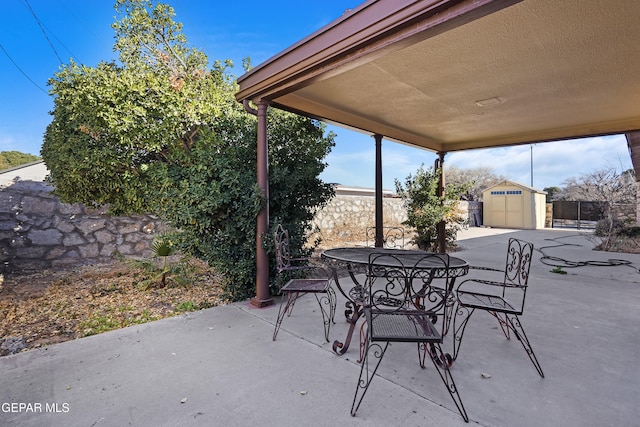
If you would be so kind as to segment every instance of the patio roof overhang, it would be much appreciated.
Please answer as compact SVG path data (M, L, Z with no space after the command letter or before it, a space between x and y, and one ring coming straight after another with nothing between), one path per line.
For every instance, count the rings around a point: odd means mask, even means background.
M629 0L369 0L240 77L236 100L246 103L251 100L258 108L259 122L258 137L259 155L258 180L268 196L266 170L266 107L272 106L375 135L377 146L382 137L440 153L440 162L446 152L613 134L637 135L640 125L640 58L637 47L640 43L640 1ZM263 217L258 222L258 237L269 228ZM264 257L257 276L266 271ZM258 258L263 257L258 241Z
M640 42L640 2L628 0L421 0L371 0L361 5L240 77L237 100L268 101L270 105L431 150L444 152L628 132L640 129L640 58L637 47Z

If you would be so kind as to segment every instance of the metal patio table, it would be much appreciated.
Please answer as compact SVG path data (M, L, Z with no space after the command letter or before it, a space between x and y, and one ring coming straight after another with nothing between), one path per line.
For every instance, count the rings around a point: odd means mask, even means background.
M335 340L333 344L333 351L342 356L348 349L357 323L363 313L364 295L364 285L359 282L356 276L360 274L365 274L369 261L369 257L371 253L382 254L401 255L408 265L414 258L416 263L428 253L420 250L362 247L342 247L323 251L320 258L330 267L336 285L341 293L347 300L346 304L345 317L350 326L344 342ZM460 258L450 257L447 287L452 291L456 278L467 274L469 269L468 263ZM443 329L443 337L447 332L454 301L450 301L444 314ZM346 269L351 280L349 284L340 282L340 273ZM431 268L426 264L422 263L427 271ZM395 265L384 265L384 267L395 267ZM391 258L381 258L390 262Z

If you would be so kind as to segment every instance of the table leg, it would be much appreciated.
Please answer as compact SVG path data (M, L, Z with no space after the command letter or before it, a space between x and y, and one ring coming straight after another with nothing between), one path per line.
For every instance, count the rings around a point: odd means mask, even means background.
M359 319L363 313L362 305L355 303L351 301L346 302L347 309L345 312L347 322L350 324L348 332L345 341L341 342L336 339L333 344L333 349L335 353L339 355L343 355L349 348L356 325ZM351 316L347 315L350 311Z
M363 310L361 301L363 300L363 289L356 277L357 271L351 264L347 264L347 269L349 277L354 285L347 292L340 282L336 266L332 266L333 279L340 292L347 300L346 304L345 317L348 324L349 322L349 329L344 342L335 339L332 347L334 352L339 355L343 355L348 350L358 321L363 314Z

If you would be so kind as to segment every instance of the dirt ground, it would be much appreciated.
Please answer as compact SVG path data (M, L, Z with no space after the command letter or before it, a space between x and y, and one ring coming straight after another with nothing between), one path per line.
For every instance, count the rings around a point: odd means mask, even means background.
M0 356L100 333L115 329L168 317L225 303L216 275L204 265L198 264L189 285L177 285L170 282L165 286L142 289L139 283L148 276L144 271L123 262L115 262L110 264L93 265L64 270L46 270L24 274L0 276Z

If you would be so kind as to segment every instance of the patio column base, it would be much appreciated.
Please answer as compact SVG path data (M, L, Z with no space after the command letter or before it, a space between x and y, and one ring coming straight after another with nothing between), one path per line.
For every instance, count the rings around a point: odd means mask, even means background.
M264 299L264 300L254 297L250 299L250 304L254 306L254 307L261 308L273 305L275 303L274 302L273 298Z

